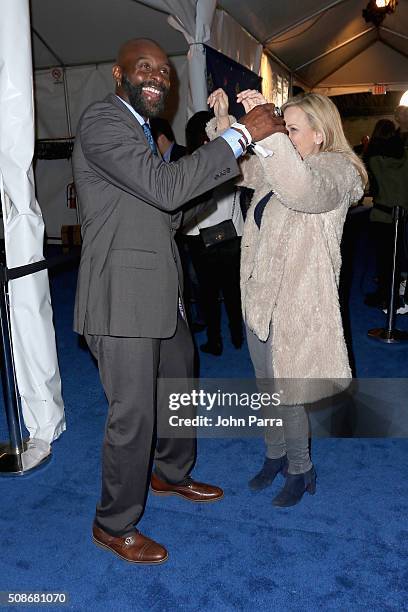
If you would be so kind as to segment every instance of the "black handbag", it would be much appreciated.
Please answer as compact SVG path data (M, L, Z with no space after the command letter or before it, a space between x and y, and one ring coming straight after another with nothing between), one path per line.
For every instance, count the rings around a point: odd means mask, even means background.
M216 225L205 228L199 228L200 235L206 248L228 241L237 237L237 233L233 221L229 219L224 221L223 221ZM235 189L231 217L233 217L236 205L237 189Z
M218 224L207 228L200 229L200 234L204 244L207 248L225 241L230 240L237 237L237 233L234 225L232 220L226 220Z

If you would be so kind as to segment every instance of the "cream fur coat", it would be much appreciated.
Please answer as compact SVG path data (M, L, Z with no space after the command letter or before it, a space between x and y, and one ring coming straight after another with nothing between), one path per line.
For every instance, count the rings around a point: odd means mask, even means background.
M247 325L261 341L266 341L272 333L270 360L276 378L302 380L307 379L332 381L336 390L347 387L351 374L343 332L338 293L338 287L341 262L340 245L345 218L350 205L361 198L363 193L362 181L355 167L344 154L324 152L302 159L286 135L277 133L258 143L274 153L269 157L251 156L242 162L243 179L241 184L256 190L248 211L242 240L241 263L241 290L243 317ZM326 385L311 386L307 392L301 384L289 403L300 403L315 400L333 393ZM254 208L261 198L272 190L274 194L265 207L260 230L254 219ZM212 120L206 128L210 138L215 136L216 120Z

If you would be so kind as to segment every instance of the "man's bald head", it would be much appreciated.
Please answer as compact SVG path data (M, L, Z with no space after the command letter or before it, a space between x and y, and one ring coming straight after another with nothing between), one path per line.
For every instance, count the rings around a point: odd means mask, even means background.
M165 98L170 87L170 66L168 58L165 52L154 40L139 38L124 43L119 50L117 61L113 68L112 73L116 83L116 93L131 104L139 114L146 118L155 116L163 110Z
M168 60L167 56L164 50L156 42L151 39L143 38L136 38L128 41L123 44L120 48L118 52L117 60L117 64L124 66L130 61L131 61L141 53L145 52L145 50L154 48L156 50L160 51L166 58Z

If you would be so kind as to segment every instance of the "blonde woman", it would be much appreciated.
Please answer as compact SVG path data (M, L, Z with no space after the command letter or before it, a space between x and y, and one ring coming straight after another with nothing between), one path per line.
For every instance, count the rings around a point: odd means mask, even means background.
M277 133L260 142L255 155L242 164L245 185L256 189L245 223L241 249L241 298L249 348L257 379L285 379L281 412L285 414L284 427L269 429L266 434L266 458L260 473L249 482L251 489L258 490L270 485L280 472L286 477L284 487L272 502L277 506L290 506L299 502L305 491L315 493L316 473L309 456L307 418L302 404L319 399L347 386L351 377L339 306L338 285L341 262L340 245L345 218L350 205L361 198L367 176L362 162L352 151L345 137L338 111L329 97L311 93L295 97L282 107L288 134ZM209 104L214 110L216 117L208 127L210 138L227 127L234 118L228 116L228 100L223 90L216 90L209 98ZM238 94L237 101L242 103L246 111L266 101L258 91L247 90Z

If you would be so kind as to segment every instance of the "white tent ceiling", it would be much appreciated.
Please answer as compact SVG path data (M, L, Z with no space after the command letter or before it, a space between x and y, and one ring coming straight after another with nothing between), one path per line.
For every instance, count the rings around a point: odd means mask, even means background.
M400 89L406 87L408 82L408 0L399 0L396 12L387 16L378 30L372 23L366 23L361 13L367 4L367 0L293 0L289 2L253 0L249 3L232 0L224 0L220 3L229 12L268 49L290 68L309 88L348 87L353 91L363 91L378 83L388 84L391 88Z
M295 77L309 88L328 88L329 94L344 88L350 92L368 90L374 84L387 84L391 90L408 88L408 0L400 0L395 14L387 16L380 29L366 23L362 16L362 10L367 4L367 0L292 0L285 2L273 0L219 0L218 7L224 9L294 73ZM120 43L135 36L144 36L159 40L169 55L186 54L187 44L183 36L167 24L167 16L134 0L31 0L33 28L49 46L65 65L71 65L112 61ZM33 47L35 67L42 68L57 64L55 59L36 35L33 35Z
M109 62L115 58L119 47L123 42L135 37L145 37L158 40L169 55L185 54L189 50L184 36L169 26L167 22L167 15L133 0L31 0L31 14L33 33L33 52L35 69L55 66L55 57L49 52L36 35L37 32L66 66L74 65Z

